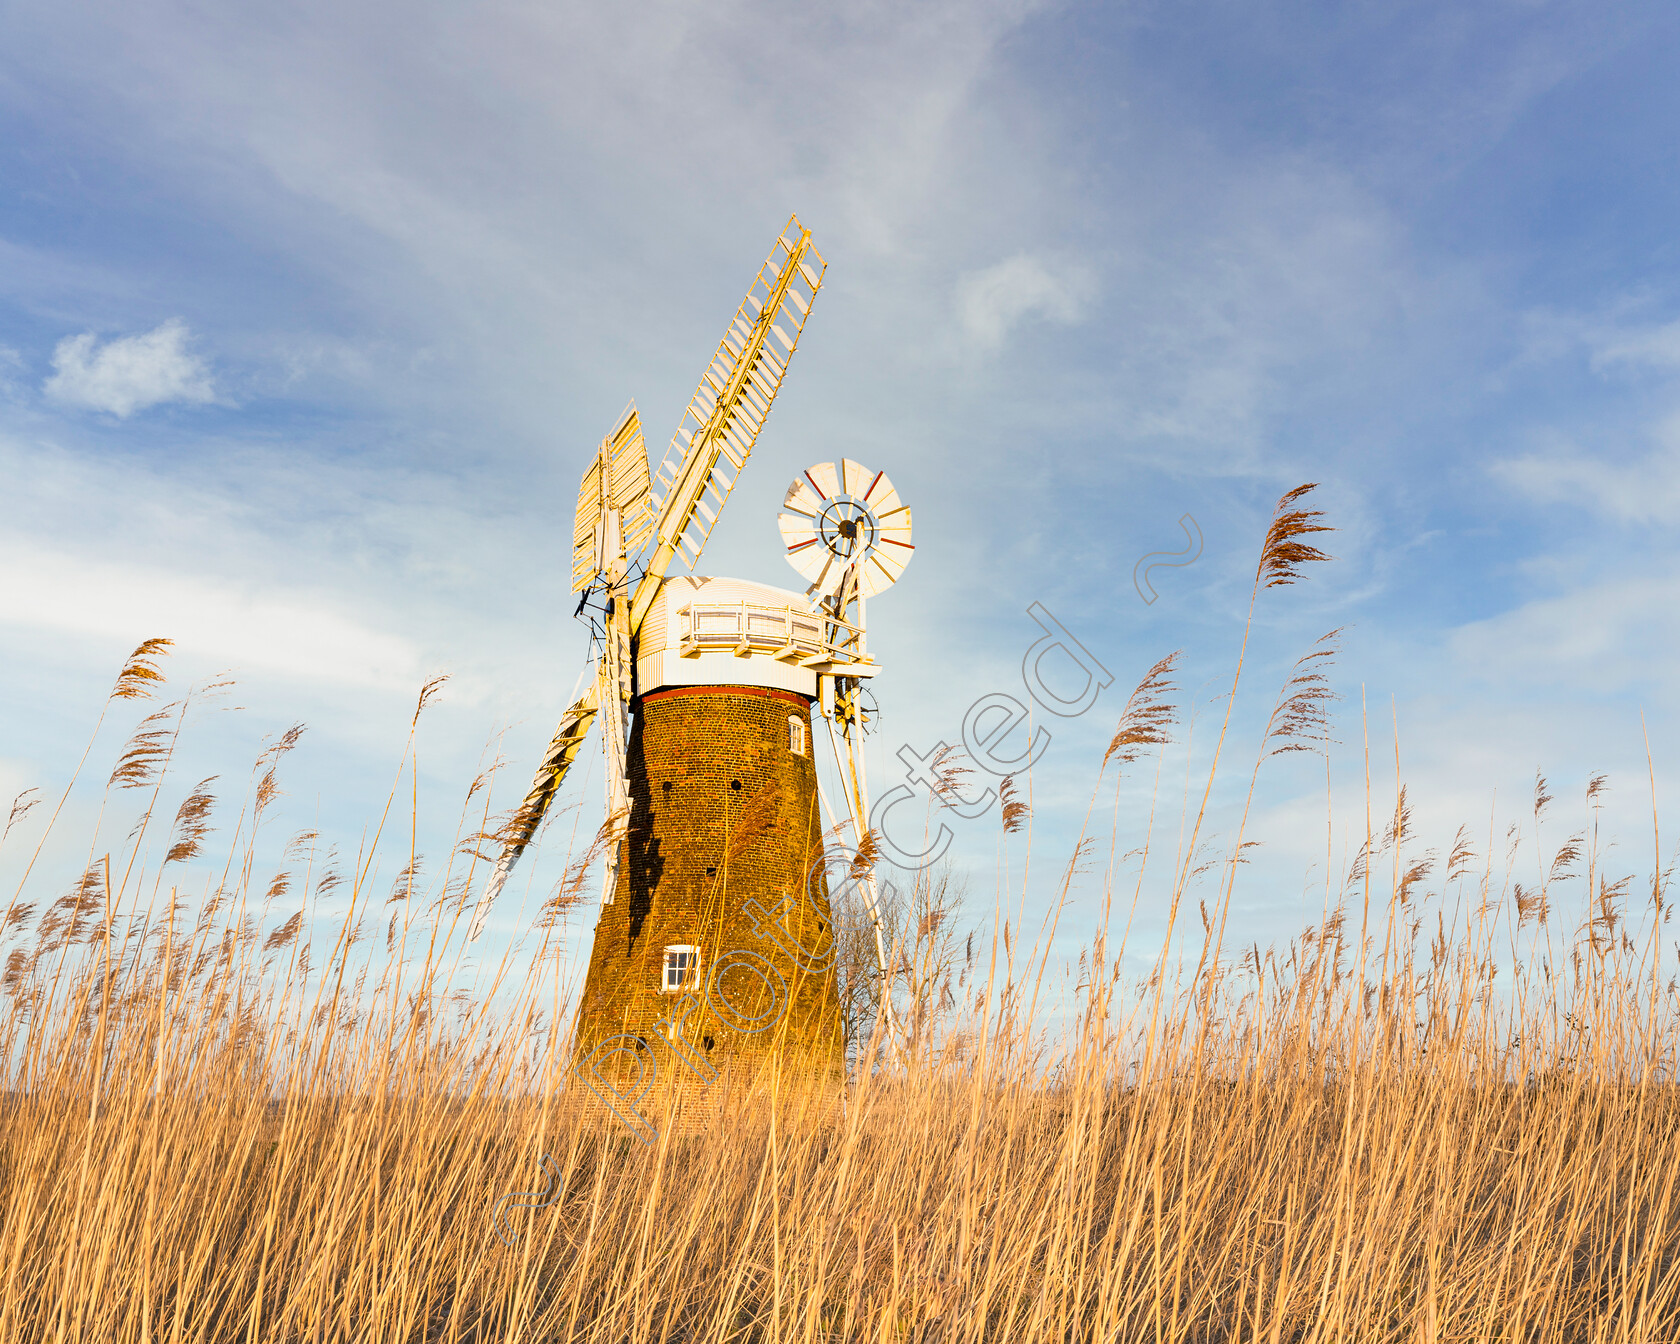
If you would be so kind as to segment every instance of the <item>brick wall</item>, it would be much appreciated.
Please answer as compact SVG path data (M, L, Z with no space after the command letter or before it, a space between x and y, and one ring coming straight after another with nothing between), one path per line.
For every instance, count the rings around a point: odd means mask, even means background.
M821 834L808 700L790 692L745 686L676 688L649 693L634 704L627 762L632 811L612 901L601 906L578 1021L575 1065L581 1078L615 1109L661 1109L675 1101L690 1113L714 1110L725 1094L764 1076L767 1065L808 1078L840 1079L843 1059L826 883L821 872ZM666 947L698 946L700 969L681 993L661 992ZM789 716L804 722L805 754L790 750Z

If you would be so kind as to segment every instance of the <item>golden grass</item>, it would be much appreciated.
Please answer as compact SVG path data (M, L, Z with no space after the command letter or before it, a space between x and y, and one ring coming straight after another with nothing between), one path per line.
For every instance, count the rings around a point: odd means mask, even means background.
M546 939L495 1009L453 988L488 806L475 780L457 854L429 891L411 841L395 884L376 888L367 854L343 874L305 832L279 875L258 869L256 831L295 731L263 755L219 878L193 914L168 879L210 843L210 780L186 793L148 879L145 826L89 863L57 901L11 901L0 1021L8 1088L0 1117L0 1339L84 1341L1315 1340L1680 1340L1680 1147L1674 988L1664 980L1655 938L1669 910L1662 873L1649 883L1649 938L1624 926L1631 886L1602 874L1596 833L1567 842L1531 889L1511 888L1460 839L1429 895L1404 796L1370 834L1337 903L1289 949L1226 954L1221 943L1246 840L1210 867L1192 835L1159 897L1139 860L1135 896L1177 914L1204 869L1218 888L1184 975L1165 945L1141 987L1121 976L1126 938L1099 937L1081 956L1075 1014L1055 1036L1036 1017L1051 931L1029 950L1002 924L973 951L952 1012L903 1014L938 1026L854 1079L838 1122L797 1094L743 1099L707 1133L653 1144L587 1128L564 1070L563 1003ZM1315 651L1280 694L1262 756L1321 735L1325 685ZM112 785L158 790L191 699L151 715L119 759ZM1148 672L1108 751L1124 765L1166 738L1169 659ZM1316 557L1273 523L1255 591ZM1554 886L1582 863L1590 899L1578 933L1563 933ZM342 925L276 908L291 890L353 898ZM160 685L154 641L124 670L119 697L145 696ZM1292 491L1277 516L1317 528Z

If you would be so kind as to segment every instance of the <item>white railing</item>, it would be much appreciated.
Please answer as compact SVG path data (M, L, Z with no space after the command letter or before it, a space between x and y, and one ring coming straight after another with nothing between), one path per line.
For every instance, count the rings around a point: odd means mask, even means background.
M858 631L848 623L792 607L782 607L744 602L693 603L678 610L679 652L683 657L696 657L707 651L728 651L743 657L759 652L804 666L855 662Z

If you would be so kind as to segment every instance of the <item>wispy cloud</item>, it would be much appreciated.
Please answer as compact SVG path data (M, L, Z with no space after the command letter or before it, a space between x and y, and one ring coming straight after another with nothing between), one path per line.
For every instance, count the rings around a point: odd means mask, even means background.
M1525 455L1493 464L1492 473L1532 498L1547 503L1571 504L1622 522L1641 524L1671 522L1680 519L1680 413L1661 422L1654 431L1655 444L1649 452L1631 461L1619 461L1571 448L1544 454Z
M1680 369L1680 321L1600 332L1593 342L1592 364L1595 370L1620 365L1672 370Z
M92 331L60 340L52 357L53 372L42 388L50 399L66 404L110 413L124 418L140 410L170 402L205 403L215 400L210 372L202 359L187 350L190 333L181 319L170 319L146 334L113 339L100 346Z
M1680 320L1664 320L1665 298L1647 287L1641 286L1612 296L1596 308L1584 311L1541 308L1522 315L1523 339L1518 358L1519 366L1544 366L1560 360L1584 360L1587 369L1604 380L1670 374L1680 370Z
M1538 598L1488 618L1466 624L1452 633L1447 644L1462 678L1474 678L1507 694L1558 688L1574 693L1620 691L1632 686L1663 686L1674 657L1676 640L1668 622L1653 616L1673 609L1680 596L1680 577L1666 561L1662 567L1635 574L1612 574L1596 582L1582 583L1556 595Z
M329 605L320 594L274 586L259 587L152 566L104 562L17 538L0 546L0 572L28 579L0 585L0 624L97 636L113 646L131 644L151 633L167 632L183 650L229 665L331 683L407 691L420 677L420 656L410 641L372 628Z
M1680 321L1653 319L1654 299L1648 292L1619 297L1596 313L1541 312L1528 315L1523 362L1554 371L1585 370L1607 400L1577 421L1575 429L1555 431L1541 450L1494 461L1489 473L1541 503L1569 505L1618 522L1646 524L1680 520L1680 411L1675 410L1675 374L1680 372Z
M1057 264L1037 255L1024 253L958 278L957 303L962 326L970 339L983 348L994 349L1002 345L1012 328L1028 318L1037 318L1069 326L1080 319L1093 287L1090 275L1083 267Z

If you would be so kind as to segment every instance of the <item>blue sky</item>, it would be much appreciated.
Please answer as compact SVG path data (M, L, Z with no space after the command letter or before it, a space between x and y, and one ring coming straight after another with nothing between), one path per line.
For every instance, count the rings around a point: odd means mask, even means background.
M1680 12L1659 4L854 5L828 14L786 6L254 5L225 10L141 1L126 6L12 5L0 44L0 793L63 787L120 658L145 636L171 635L181 679L235 669L240 709L202 719L187 770L238 777L266 737L301 719L311 728L289 765L289 820L353 839L384 803L420 682L452 675L421 734L422 831L447 830L486 740L501 730L509 786L521 788L586 654L566 590L566 540L578 474L625 400L636 398L657 460L711 349L784 219L796 210L830 263L827 281L757 453L709 545L704 569L788 586L773 519L786 480L809 462L846 454L888 471L916 512L917 562L870 611L883 715L873 778L885 788L895 746L955 739L966 704L1016 686L1037 600L1071 627L1117 678L1088 716L1059 726L1035 784L1036 909L1077 833L1094 770L1126 691L1159 655L1183 647L1185 690L1205 704L1229 674L1269 508L1286 488L1318 480L1336 563L1262 600L1230 756L1244 781L1273 689L1318 635L1341 625L1334 863L1363 812L1359 701L1371 706L1376 800L1393 799L1393 734L1426 845L1523 817L1536 768L1553 780L1556 839L1582 822L1581 789L1604 769L1631 869L1650 851L1643 714L1662 800L1680 753L1671 689L1680 507ZM1325 844L1322 765L1282 757L1265 767L1236 919L1240 941L1284 939L1320 912ZM1206 537L1195 564L1156 571L1153 606L1131 587L1139 555L1181 548L1184 512ZM989 910L997 830L990 820L959 827L980 916ZM1075 890L1074 942L1095 918L1090 882ZM538 896L558 872L561 843L529 869ZM1228 840L1238 797L1219 791L1214 829ZM512 909L492 922L492 944L522 927ZM1150 783L1126 793L1131 826ZM70 812L90 825L96 790Z

